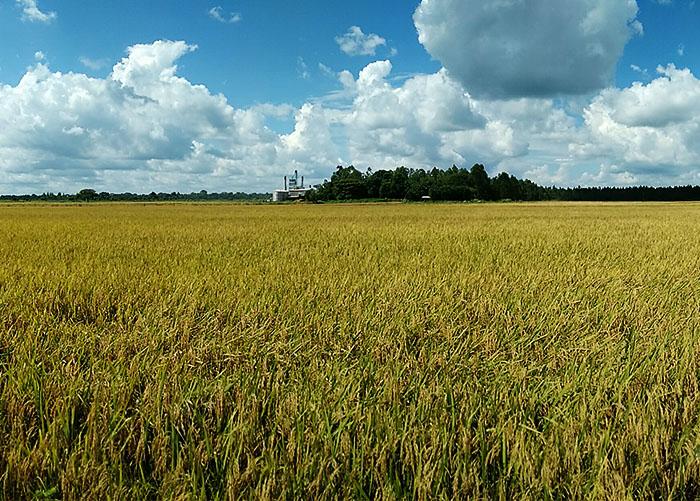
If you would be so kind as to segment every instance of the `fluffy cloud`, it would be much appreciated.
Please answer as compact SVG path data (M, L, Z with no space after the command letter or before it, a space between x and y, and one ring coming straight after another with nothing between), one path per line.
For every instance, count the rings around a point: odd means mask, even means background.
M22 8L22 19L32 22L37 22L46 24L52 22L58 15L54 12L47 12L41 11L37 4L37 0L17 0L17 4Z
M337 146L333 140L331 132L331 119L328 112L322 106L306 103L295 113L295 126L294 131L281 137L281 141L287 162L295 168L302 169L313 175L323 174L327 169L340 161L337 155Z
M688 69L681 69L670 65L657 68L658 77L645 84L637 82L626 88L607 88L589 100L580 108L576 107L566 110L549 99L526 99L477 102L477 109L489 119L497 119L510 125L516 138L529 142L527 156L515 158L505 158L498 164L498 168L547 184L570 185L623 185L638 184L657 185L680 184L700 184L700 80Z
M563 8L558 0L495 0L486 2L475 0L422 0L414 15L414 20L419 33L419 40L434 57L441 61L447 70L477 97L536 97L583 94L599 90L608 84L625 45L632 35L642 31L641 25L636 19L637 5L635 0L571 0Z
M431 75L416 75L397 86L390 84L391 63L384 60L367 65L356 77L345 70L337 75L343 90L331 101L304 104L298 110L288 105L263 104L245 109L234 108L224 96L212 94L205 86L193 84L177 74L177 61L197 48L184 42L158 41L151 44L133 45L106 78L93 78L84 74L52 72L42 61L28 70L17 86L0 86L0 192L71 191L87 186L115 191L188 190L192 189L229 190L272 189L283 174L298 168L309 180L326 178L335 165L354 163L359 167L392 168L401 165L419 168L433 165L468 164L478 161L496 162L525 154L529 144L518 139L512 124L480 112L471 97L443 70ZM268 118L291 118L294 125L288 133L277 133L267 126Z
M606 89L584 111L585 124L588 134L583 142L571 148L581 156L604 158L604 163L614 162L644 180L654 184L661 183L670 176L697 182L700 165L700 81L687 69L678 69L672 65L656 68L660 76L647 84L637 83L626 89Z
M639 127L665 128L670 125L686 123L696 119L700 110L700 81L693 75L689 69L678 69L672 64L666 67L657 67L657 73L661 76L646 85L638 82L634 83L631 87L623 90L615 89L609 89L603 92L593 103L588 112L588 116L604 108L616 122L626 126Z
M497 162L506 157L521 155L528 145L516 142L509 126L496 120L489 121L477 111L469 95L443 70L431 75L417 75L407 80L398 89L387 82L393 65L388 61L380 61L370 64L362 70L355 81L349 74L340 74L344 85L354 91L354 97L351 109L341 118L346 127L350 157L361 165L370 165L374 168L392 168L399 165L426 167L433 165L465 164L480 159Z
M387 45L385 39L376 34L366 34L357 26L351 26L346 33L334 39L344 53L351 56L361 56L359 55L370 56L375 55L378 47Z
M81 73L54 73L39 57L17 85L0 87L0 192L76 191L87 186L113 191L270 190L279 185L280 176L297 168L310 181L326 178L336 165L353 163L360 168L393 168L400 165L416 168L485 163L493 174L500 169L541 183L574 184L700 182L700 81L687 69L660 66L658 77L647 84L636 83L625 89L607 88L592 98L560 100L527 97L502 99L474 98L447 69L399 80L393 78L391 61L374 61L358 73L326 71L337 78L342 90L300 106L264 104L242 109L233 107L227 99L178 75L177 62L197 48L184 42L159 41L130 47L106 78L93 78ZM280 133L267 125L272 120L292 123L288 130Z
M194 85L176 74L176 61L196 48L183 42L158 41L152 44L132 46L106 79L91 78L83 74L53 72L41 62L28 70L17 86L0 86L0 171L3 175L0 187L1 192L34 191L69 191L84 185L102 186L111 190L182 190L200 188L224 190L265 186L295 163L304 163L309 172L322 167L313 163L316 158L325 170L339 161L323 133L323 111L304 108L297 113L296 130L288 137L279 136L266 126L266 117L289 115L289 107L267 105L235 110L223 95L213 95L203 85ZM306 142L301 139L307 132L310 137Z

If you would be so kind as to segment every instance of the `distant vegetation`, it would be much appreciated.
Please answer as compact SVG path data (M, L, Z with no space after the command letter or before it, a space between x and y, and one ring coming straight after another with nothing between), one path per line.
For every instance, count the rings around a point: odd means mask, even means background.
M503 171L491 178L482 164L476 164L469 169L453 166L448 169L417 170L400 167L396 169L361 172L353 166L346 167L338 166L330 178L307 194L307 200L314 202L364 200L368 199L417 201L428 198L437 201L501 201L505 200L520 201L700 201L700 186L650 187L646 186L626 187L579 187L565 188L541 186L527 179L519 179ZM92 202L119 201L124 202L183 201L270 201L271 193L253 193L233 192L209 193L205 190L189 193L152 193L146 194L97 192L93 189L84 189L75 194L51 193L24 195L1 195L0 201Z
M475 164L471 169L452 167L446 170L435 168L429 171L421 169L415 170L402 167L392 170L368 171L364 174L352 166L346 167L338 166L331 178L309 194L309 199L314 201L368 199L392 199L421 200L424 196L439 201L467 201L474 200L495 201L499 200L540 201L550 200L567 201L689 201L700 200L700 186L660 187L617 187L568 188L544 187L528 180L521 180L504 172L490 178L483 165Z
M209 193L204 190L199 192L185 193L171 192L173 193L153 192L146 194L97 192L93 189L84 189L75 194L57 193L46 193L39 195L0 195L0 201L33 201L56 202L104 202L113 201L126 202L133 201L137 202L160 201L252 201L269 200L271 196L269 193L249 193L235 192Z
M0 209L0 499L697 499L700 494L700 240L700 206L687 204L627 206L467 204L300 205L284 207L223 204L146 207L135 204L50 207L38 205Z

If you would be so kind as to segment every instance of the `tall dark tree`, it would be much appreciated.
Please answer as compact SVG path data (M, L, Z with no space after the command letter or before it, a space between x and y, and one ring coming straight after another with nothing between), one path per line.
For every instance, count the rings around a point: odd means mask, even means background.
M490 180L485 168L482 164L474 164L470 171L471 181L476 193L476 198L483 200L491 200L493 199Z

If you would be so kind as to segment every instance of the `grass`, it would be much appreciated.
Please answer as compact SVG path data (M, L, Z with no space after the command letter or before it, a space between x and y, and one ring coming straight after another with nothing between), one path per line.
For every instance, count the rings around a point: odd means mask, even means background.
M419 498L697 498L700 489L700 204L374 205L285 206L109 204L77 206L5 205L0 209L0 497L9 498Z

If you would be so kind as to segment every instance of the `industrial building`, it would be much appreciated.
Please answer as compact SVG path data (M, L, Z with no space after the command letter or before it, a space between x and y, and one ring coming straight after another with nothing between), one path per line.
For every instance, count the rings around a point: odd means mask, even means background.
M304 176L299 180L298 172L295 170L294 175L289 177L285 176L284 179L284 190L274 190L272 197L272 202L281 202L289 200L303 200L306 196L307 192L312 188L304 188Z

